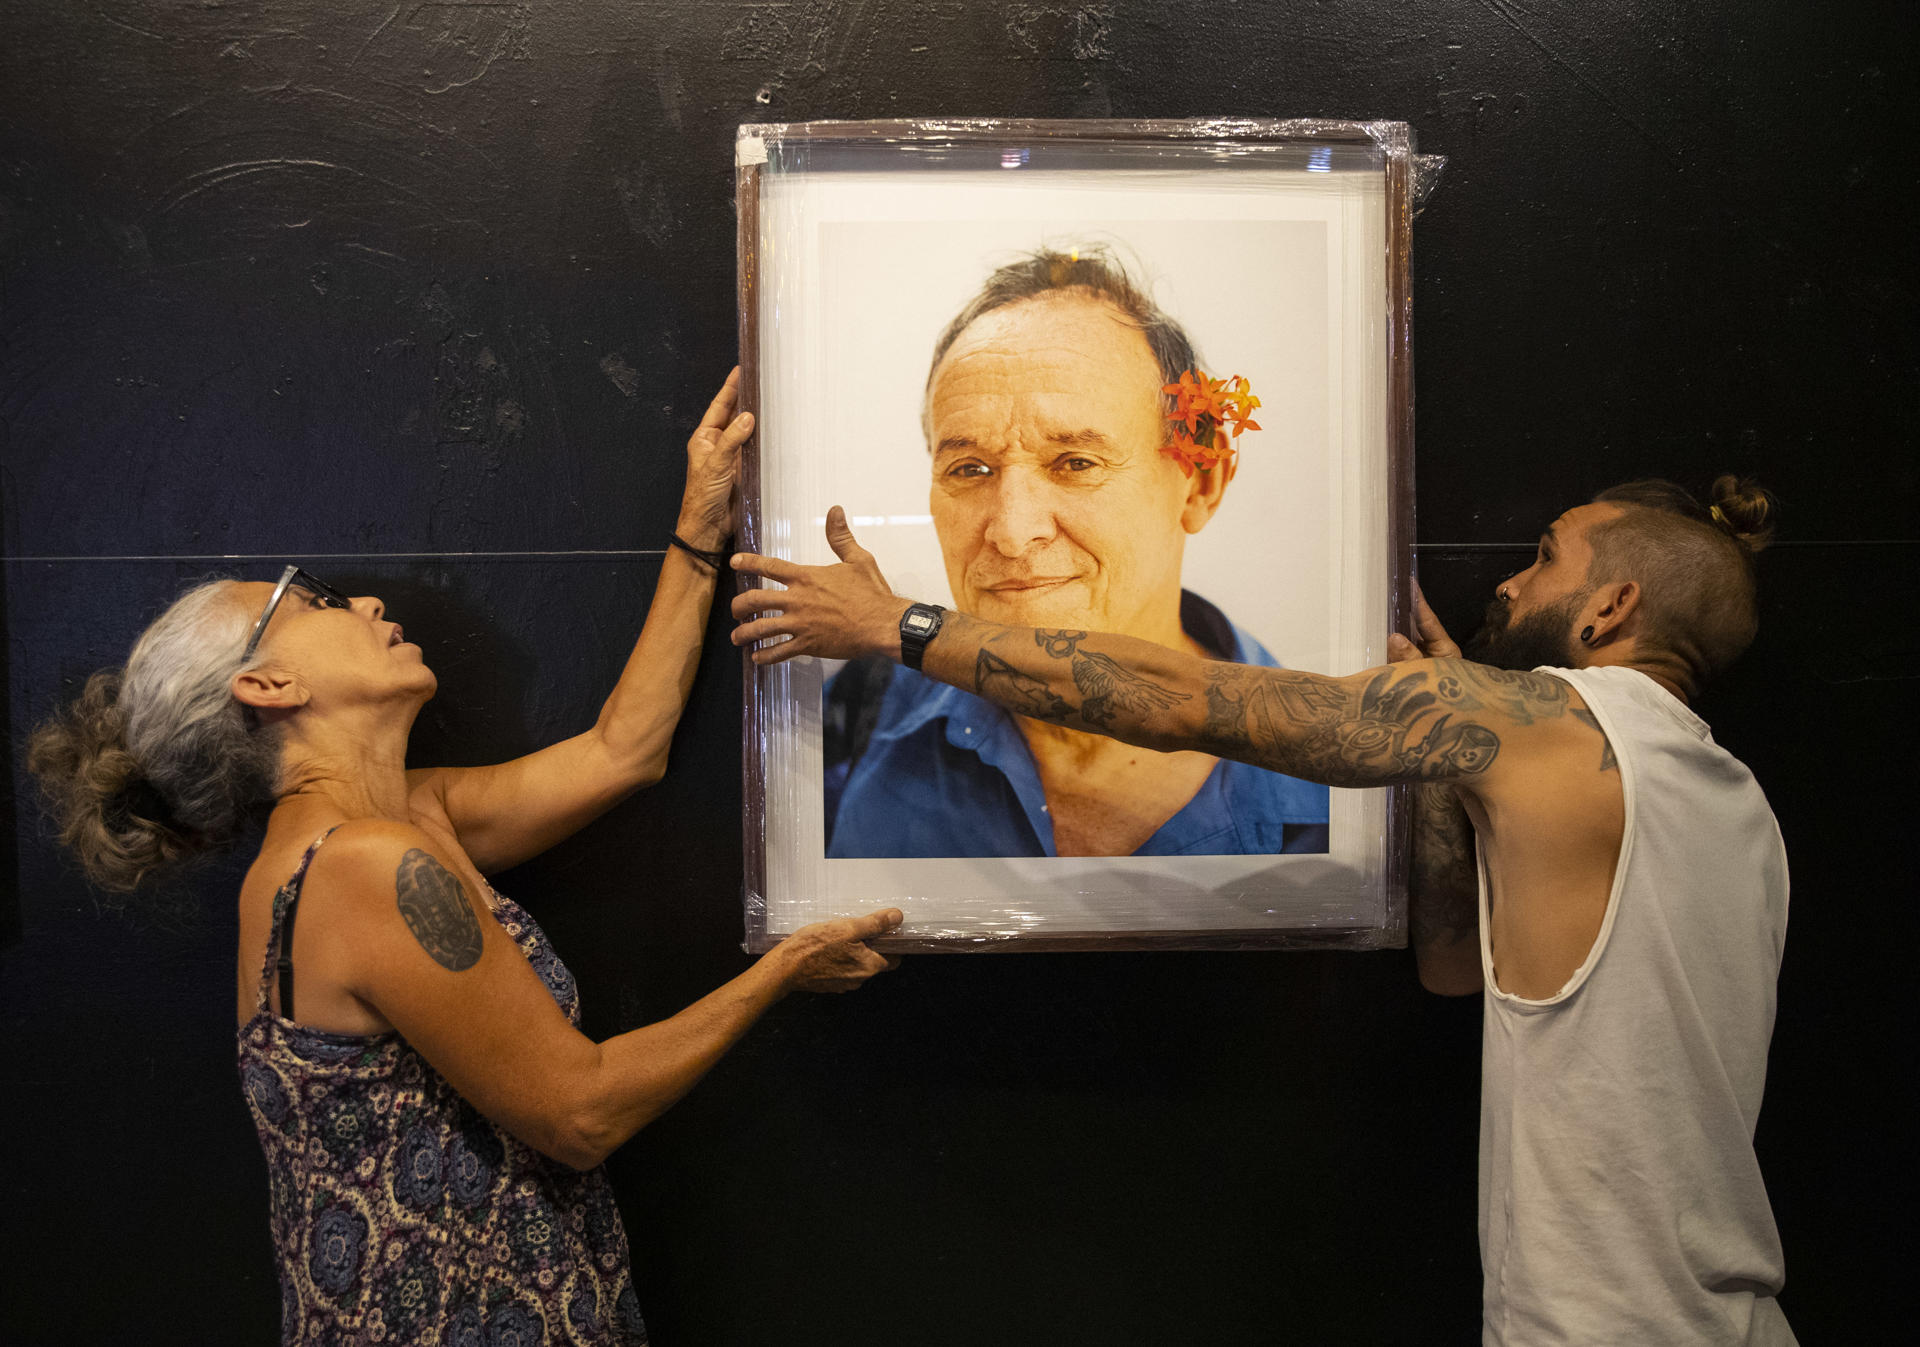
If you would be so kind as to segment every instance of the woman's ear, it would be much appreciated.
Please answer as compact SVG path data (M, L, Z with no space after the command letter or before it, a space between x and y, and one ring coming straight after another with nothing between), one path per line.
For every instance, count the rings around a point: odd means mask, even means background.
M230 683L231 694L243 704L259 710L292 710L305 705L311 696L308 690L294 677L268 668L257 667L235 674Z
M1206 527L1222 502L1226 488L1234 473L1234 461L1230 459L1207 470L1196 469L1187 480L1187 494L1181 517L1181 524L1187 534L1196 534Z

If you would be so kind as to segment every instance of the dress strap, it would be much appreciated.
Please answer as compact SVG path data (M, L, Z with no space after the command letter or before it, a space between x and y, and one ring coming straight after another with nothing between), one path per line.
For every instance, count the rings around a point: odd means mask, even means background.
M280 1016L289 1020L293 1018L293 974L291 951L295 914L307 872L318 849L341 824L328 829L307 848L291 877L276 893L266 959L258 988L257 1009L266 1010L269 982L274 970L278 970L280 991Z

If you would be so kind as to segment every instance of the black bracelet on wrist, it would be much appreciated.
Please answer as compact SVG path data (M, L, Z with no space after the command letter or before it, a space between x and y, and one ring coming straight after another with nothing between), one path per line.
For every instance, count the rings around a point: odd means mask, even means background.
M709 565L716 573L725 569L730 553L724 549L711 551L695 547L675 533L671 533L670 543Z

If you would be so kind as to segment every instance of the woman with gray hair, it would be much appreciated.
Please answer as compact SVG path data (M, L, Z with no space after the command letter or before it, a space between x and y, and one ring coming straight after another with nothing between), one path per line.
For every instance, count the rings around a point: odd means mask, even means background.
M898 910L803 928L737 978L670 1019L596 1043L581 1034L575 982L534 920L484 878L543 851L664 772L671 738L691 688L730 519L738 456L753 419L735 415L736 370L691 438L682 506L642 634L593 728L525 757L490 767L406 770L407 737L437 678L378 598L349 596L293 565L275 583L207 582L184 594L140 636L123 671L99 672L60 717L35 732L29 753L65 844L97 884L127 891L183 860L233 841L265 809L261 848L240 889L236 1009L243 1090L269 1164L271 1223L283 1296L283 1341L645 1343L624 1232L601 1160L690 1089L764 1011L790 991L849 991L892 964L864 943L898 925Z

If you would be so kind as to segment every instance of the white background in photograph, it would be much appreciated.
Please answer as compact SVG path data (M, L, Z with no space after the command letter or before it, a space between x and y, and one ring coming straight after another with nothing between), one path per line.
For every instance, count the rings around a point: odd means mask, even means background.
M857 529L899 593L942 602L948 591L928 508L929 472L918 412L934 338L995 265L1040 244L1105 238L1164 309L1186 326L1214 375L1246 374L1264 401L1221 513L1188 547L1183 581L1260 639L1285 664L1337 675L1384 662L1387 624L1385 189L1382 174L1202 168L1146 172L768 172L761 178L760 303L759 546L771 554L809 563L831 562L820 523L832 503L869 522ZM820 728L823 663L805 658L759 672L752 742L764 775L765 884L756 926L771 939L812 921L896 904L908 914L904 936L973 939L1029 935L1375 928L1385 922L1385 792L1333 790L1329 854L1284 856L824 860Z
M856 535L873 552L896 591L950 607L953 603L930 514L931 462L921 428L922 395L936 339L996 267L1045 245L1065 252L1080 243L1102 243L1197 346L1202 369L1215 378L1246 375L1263 404L1254 415L1263 429L1242 436L1239 466L1219 511L1200 534L1188 538L1182 585L1214 603L1287 666L1322 671L1328 667L1333 485L1326 451L1329 421L1327 224L1318 220L1015 220L1000 221L845 222L820 228L820 255L828 369L859 372L856 396L835 396L821 482L856 520Z

